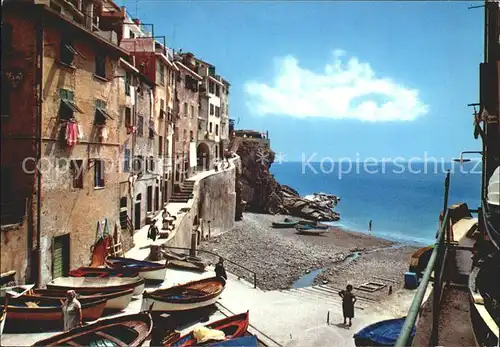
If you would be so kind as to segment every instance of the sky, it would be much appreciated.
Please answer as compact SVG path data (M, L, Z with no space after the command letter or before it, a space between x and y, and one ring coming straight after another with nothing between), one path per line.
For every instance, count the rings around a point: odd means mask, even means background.
M480 150L480 141L473 138L472 108L466 105L479 101L479 65L483 60L483 41L484 9L467 9L482 2L464 1L405 2L401 1L223 1L194 0L190 1L139 0L118 2L126 6L129 13L147 23L154 23L155 35L165 35L169 47L191 52L216 66L217 72L231 83L229 107L230 117L235 119L237 128L268 131L272 148L284 161L319 160L326 157L335 160L342 158L379 159L400 157L406 159L431 157L448 160L458 157L462 150Z

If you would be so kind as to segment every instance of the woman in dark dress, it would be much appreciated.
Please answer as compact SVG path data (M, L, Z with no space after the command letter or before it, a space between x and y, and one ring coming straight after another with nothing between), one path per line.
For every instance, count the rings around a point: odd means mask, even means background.
M357 299L356 298L352 292L353 288L351 284L347 285L346 290L339 291L339 295L342 299L342 304L344 320L344 326L346 323L346 319L349 318L349 326L352 326L352 318L354 318L354 305Z

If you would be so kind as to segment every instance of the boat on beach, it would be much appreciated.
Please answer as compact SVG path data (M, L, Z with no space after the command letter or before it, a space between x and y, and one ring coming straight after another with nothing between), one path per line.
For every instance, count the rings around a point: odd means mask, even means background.
M327 232L330 226L326 225L311 225L307 224L309 225L296 225L295 228L296 229L298 234L310 235L314 235L316 236L321 235Z
M17 298L0 298L3 306L8 299L7 310L7 321L16 321L20 324L47 323L62 323L63 317L62 307L64 300L49 298L39 297L34 300L25 296L21 296ZM99 319L102 315L107 300L98 299L94 299L81 303L82 311L82 320L89 321Z
M114 318L101 320L92 324L74 328L68 331L37 342L32 346L128 346L138 347L142 346L152 333L153 323L151 315L147 313L140 313L138 314L127 315Z
M272 225L273 228L292 228L296 226L299 222L286 219L284 221L280 222L273 222Z
M355 345L359 347L362 346L394 346L404 324L406 317L401 318L380 321L373 324L369 325L353 335L355 341ZM416 333L415 327L413 327L409 344L410 345Z
M105 261L107 266L112 269L122 271L137 271L140 277L144 278L145 280L158 281L164 281L166 274L167 266L166 262L164 263L159 263L148 261L143 261L130 258L114 257L106 257Z
M133 270L126 269L120 270L103 267L81 267L70 271L68 275L71 277L102 277L100 278L107 277L134 277L138 276L138 272Z
M163 250L161 252L163 256L167 259L167 268L173 268L191 271L204 272L206 267L206 263L205 263L198 258L189 257L188 255L183 255Z
M0 337L3 333L3 331L5 324L6 319L8 302L4 302L4 303L0 312Z
M143 295L143 307L152 307L151 311L174 312L184 312L197 309L215 304L225 287L226 283L224 279L216 277L194 281L164 289L158 289L148 292L147 290Z
M87 294L84 292L77 292L77 299L82 303L93 300L106 300L105 310L124 310L131 302L134 291L131 287L130 289L122 290L114 292L102 293L93 293ZM61 300L65 300L66 296L66 292L64 290L44 289L32 289L22 296L35 300L41 297Z
M74 290L78 293L83 293L87 294L96 293L111 293L126 290L131 288L134 290L133 294L138 295L142 294L145 284L145 279L138 277L123 277L125 278L117 277L98 278L90 277L59 277L47 283L47 289L53 289L66 291L69 290Z
M207 341L204 343L198 343L194 335L194 330L183 336L177 335L164 342L164 346L169 346L176 347L208 345L213 346L225 345L224 342L237 339L244 336L247 331L249 323L249 312L247 312L225 318L206 325L206 328L218 330L224 332L226 339L225 341L219 341L215 343L212 341ZM247 346L247 344L241 344L240 346Z

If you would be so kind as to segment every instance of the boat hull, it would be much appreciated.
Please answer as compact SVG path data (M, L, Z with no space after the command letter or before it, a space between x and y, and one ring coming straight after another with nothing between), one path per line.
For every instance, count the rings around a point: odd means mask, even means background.
M164 281L166 276L167 267L166 266L162 268L156 270L140 271L138 275L148 281L156 281L161 282L159 281Z
M32 346L57 346L66 345L79 346L88 345L93 342L97 333L101 334L99 338L107 341L109 345L118 346L142 346L151 334L153 326L153 322L150 314L141 313L139 314L128 315L115 318L102 320L92 324L72 329L68 331L37 342ZM132 335L130 330L133 330Z
M47 284L47 289L65 290L74 290L78 293L92 294L95 293L110 293L130 289L134 290L133 294L138 295L142 294L145 284L145 280L139 277L123 278L109 277L111 278L65 277L60 277L53 280Z
M289 223L283 222L273 222L272 225L273 228L293 228L299 223L297 222L287 222Z
M78 292L78 298L82 303L86 300L99 299L106 300L105 310L123 310L128 307L131 301L134 294L132 288L127 290L108 293L98 293L87 295L84 293ZM25 294L24 296L33 300L35 300L40 297L57 299L61 300L65 300L65 292L60 290L53 290L37 289L28 294Z
M306 235L319 236L324 234L328 231L324 230L297 230L298 235L299 234Z
M147 309L153 305L151 311L168 312L185 312L202 308L215 304L218 300L220 295L205 301L194 303L175 303L167 302L151 298L147 298L143 299L143 308Z
M204 272L205 270L206 265L204 263L200 262L193 262L184 260L180 260L172 259L174 260L169 260L167 266L169 268L173 268L187 270L191 271Z
M6 307L4 306L0 314L0 335L4 334L3 333L4 328L6 319Z
M137 271L133 271L129 270L121 271L114 269L107 268L103 267L80 267L80 268L70 271L69 274L70 277L102 277L100 278L107 277L134 277L138 276Z
M354 334L355 345L359 347L363 346L394 346L404 323L406 317L386 320L377 322L366 327ZM411 345L416 332L415 327L413 327L409 343Z
M148 281L164 281L166 274L167 264L160 264L152 262L144 261L137 260L129 258L113 257L106 257L106 265L111 269L119 271L129 271L133 270L138 272L139 276L143 278Z

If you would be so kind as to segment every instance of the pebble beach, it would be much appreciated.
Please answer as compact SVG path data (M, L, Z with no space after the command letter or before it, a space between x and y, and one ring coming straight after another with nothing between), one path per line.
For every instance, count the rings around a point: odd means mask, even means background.
M257 286L264 290L277 290L322 283L332 283L341 288L349 283L355 286L378 279L383 279L392 285L394 290L402 287L404 280L403 275L408 269L410 256L417 248L371 236L367 234L347 231L336 227L331 227L329 232L322 236L312 236L295 234L295 229L272 229L272 222L281 221L288 216L245 213L242 220L237 222L233 229L201 243L200 249L216 252L222 256L244 266L257 274ZM226 270L251 282L253 282L253 273L226 262Z

